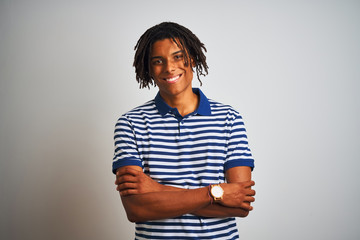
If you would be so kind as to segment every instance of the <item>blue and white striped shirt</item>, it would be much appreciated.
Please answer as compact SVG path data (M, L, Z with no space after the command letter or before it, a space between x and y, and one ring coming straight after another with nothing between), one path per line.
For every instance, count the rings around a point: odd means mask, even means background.
M155 99L124 114L118 121L115 128L115 150L113 162L113 173L120 167L132 165L140 166L151 178L162 184L180 188L193 189L225 182L225 173L227 169L238 166L245 166L254 167L254 162L249 148L243 121L239 113L229 106L207 99L200 89L192 89L200 98L199 106L196 111L183 117L179 113L176 108L172 108L165 103L158 93ZM217 218L201 217L190 214L186 214L175 218L136 223L136 229L135 233L136 239L238 239L238 233L235 218Z

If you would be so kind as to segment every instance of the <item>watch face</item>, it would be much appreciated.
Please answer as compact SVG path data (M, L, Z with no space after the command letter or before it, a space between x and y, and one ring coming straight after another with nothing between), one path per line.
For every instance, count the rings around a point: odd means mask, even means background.
M211 190L212 195L216 198L218 198L222 197L223 193L223 189L219 186L213 186Z

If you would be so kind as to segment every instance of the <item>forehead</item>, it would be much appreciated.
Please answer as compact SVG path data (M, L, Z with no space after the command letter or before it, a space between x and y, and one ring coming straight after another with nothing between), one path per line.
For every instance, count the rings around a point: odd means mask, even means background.
M183 49L180 45L178 39L176 44L173 39L167 38L166 39L158 40L154 42L151 48L150 54L151 56L160 55L165 55L170 54L183 50Z

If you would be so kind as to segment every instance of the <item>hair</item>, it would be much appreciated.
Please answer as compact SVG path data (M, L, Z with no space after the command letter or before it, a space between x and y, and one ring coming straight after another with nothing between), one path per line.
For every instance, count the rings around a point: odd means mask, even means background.
M203 43L187 28L176 23L170 22L163 22L148 29L140 38L134 48L135 54L133 66L135 67L136 79L140 86L140 88L150 87L150 85L156 86L156 83L154 82L150 72L150 52L153 45L157 40L172 39L177 44L179 48L184 50L184 63L187 67L189 63L191 67L196 69L197 77L201 85L200 75L206 76L208 73L208 66L206 62L206 57L203 51L207 51Z

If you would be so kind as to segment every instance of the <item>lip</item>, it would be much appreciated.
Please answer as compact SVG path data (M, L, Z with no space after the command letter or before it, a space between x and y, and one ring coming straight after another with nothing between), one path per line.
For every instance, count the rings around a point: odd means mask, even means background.
M179 80L182 75L183 74L178 74L180 75L170 76L166 78L163 78L163 80L164 80L168 83L175 83Z

